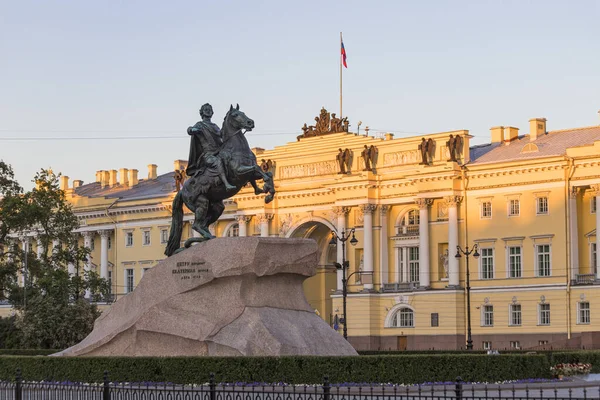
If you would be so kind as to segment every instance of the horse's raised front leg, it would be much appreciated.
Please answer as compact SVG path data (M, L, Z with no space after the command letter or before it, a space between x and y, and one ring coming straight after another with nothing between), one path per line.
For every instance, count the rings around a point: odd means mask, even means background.
M264 193L265 193L264 188L261 188L257 185L256 180L253 179L249 181L252 186L254 189L256 195L258 195Z

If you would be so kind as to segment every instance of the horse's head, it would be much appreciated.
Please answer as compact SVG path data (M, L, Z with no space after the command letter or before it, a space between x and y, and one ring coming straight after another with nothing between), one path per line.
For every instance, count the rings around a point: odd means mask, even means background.
M245 115L245 113L239 110L239 105L236 105L236 109L231 106L225 117L223 129L228 128L227 130L234 133L240 130L251 131L254 127L254 121Z

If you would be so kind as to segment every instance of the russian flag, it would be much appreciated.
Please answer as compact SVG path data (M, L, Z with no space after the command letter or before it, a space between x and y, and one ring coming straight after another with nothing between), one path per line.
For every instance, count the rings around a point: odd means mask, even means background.
M347 57L345 49L343 42L342 40L341 43L341 51L342 61L345 68L347 68L347 63L346 61Z

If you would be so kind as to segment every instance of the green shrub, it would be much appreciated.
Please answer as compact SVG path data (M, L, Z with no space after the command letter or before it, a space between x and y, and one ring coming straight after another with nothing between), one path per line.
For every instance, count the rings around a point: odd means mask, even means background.
M413 383L452 381L458 376L467 381L497 381L528 378L550 378L550 370L547 358L542 355L498 355L494 356L464 354L450 355L414 355L343 357L312 357L308 356L286 357L174 357L168 358L146 357L35 357L6 356L0 358L0 380L12 380L18 367L26 380L65 380L87 382L101 382L104 370L108 371L111 381L142 382L204 383L208 381L210 372L214 372L217 380L221 382L279 382L317 384L322 382L324 376L329 376L331 383L354 382Z
M0 349L0 356L12 355L31 356L43 355L43 356L52 354L60 351L61 350L45 349Z
M567 351L553 352L550 357L549 362L553 365L569 363L588 363L592 365L592 373L600 373L600 351L593 351L587 350L585 351Z

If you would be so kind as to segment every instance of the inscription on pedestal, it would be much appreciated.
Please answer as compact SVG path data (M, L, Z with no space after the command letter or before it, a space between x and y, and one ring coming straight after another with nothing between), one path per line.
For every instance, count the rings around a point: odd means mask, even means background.
M209 268L201 268L206 263L203 261L199 261L197 262L177 262L176 266L172 271L173 276L174 276L181 280L195 279L204 278L203 274L209 272Z

